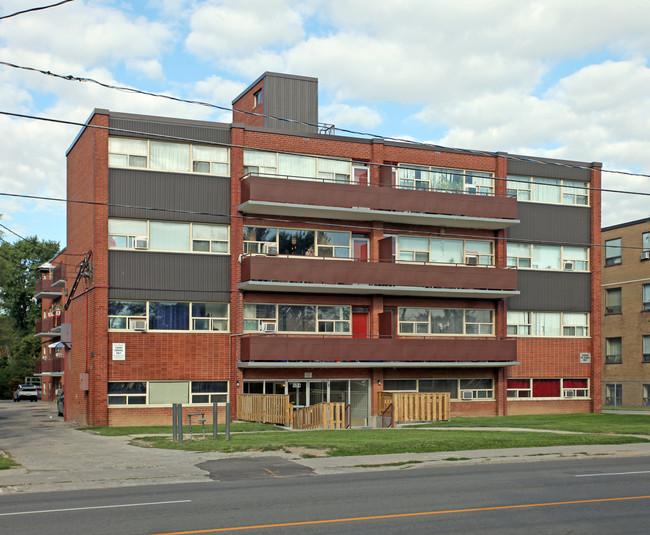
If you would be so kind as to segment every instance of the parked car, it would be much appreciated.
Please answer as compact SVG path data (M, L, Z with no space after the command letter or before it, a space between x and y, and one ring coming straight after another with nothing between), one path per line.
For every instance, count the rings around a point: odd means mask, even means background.
M28 400L34 402L38 401L38 392L36 386L23 384L24 385L19 385L13 394L13 401L18 402L22 400Z
M57 406L58 416L64 416L64 393L62 393L58 396L57 401Z

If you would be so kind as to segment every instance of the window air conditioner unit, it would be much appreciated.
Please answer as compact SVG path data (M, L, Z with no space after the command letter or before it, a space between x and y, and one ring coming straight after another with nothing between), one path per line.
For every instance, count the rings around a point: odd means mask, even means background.
M146 331L147 325L147 321L145 320L133 320L130 322L131 328L135 331Z
M574 268L574 263L572 262L564 262L563 267L564 270L573 270Z
M276 332L276 324L274 323L263 323L262 326L262 332L269 333Z
M650 260L650 251L643 251L641 254L641 260Z
M148 249L148 238L146 237L136 237L134 240L134 248L137 249L141 249L145 250Z
M463 391L461 394L461 399L464 400L472 400L473 398L473 392L469 391Z
M264 247L264 254L271 256L279 255L278 254L278 246L274 244L265 244Z
M467 256L466 259L466 264L469 265L478 265L478 257L476 256Z
M564 393L564 397L568 398L575 397L576 393L575 390L565 390Z

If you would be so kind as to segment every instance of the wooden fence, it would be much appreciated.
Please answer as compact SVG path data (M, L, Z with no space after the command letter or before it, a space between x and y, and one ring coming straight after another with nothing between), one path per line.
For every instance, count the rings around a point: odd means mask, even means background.
M416 422L439 421L448 421L450 417L450 393L401 393L379 392L379 401L378 410L379 414L383 414L392 403L393 409L393 423Z
M244 421L270 423L286 425L292 423L292 405L290 404L288 395L252 394L238 394L237 399L237 419Z
M342 429L346 428L346 416L345 403L339 402L334 403L321 403L301 409L295 410L293 414L293 429Z

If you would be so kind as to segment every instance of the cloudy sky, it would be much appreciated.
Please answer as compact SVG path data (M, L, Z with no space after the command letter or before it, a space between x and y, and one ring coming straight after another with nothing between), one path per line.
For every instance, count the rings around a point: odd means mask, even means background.
M604 168L650 174L650 30L650 1L641 0L234 0L76 0L59 6L0 20L0 61L228 106L234 97L265 70L319 77L320 121L345 128L457 147L603 162ZM0 115L0 222L17 234L65 242L65 208L62 202L26 200L19 195L65 197L65 153L78 131L77 127ZM230 113L150 97L131 95L85 83L67 81L0 65L0 111L84 122L94 108L230 122ZM603 197L603 226L650 216L650 197L610 193ZM603 187L650 193L650 178L605 173ZM2 0L0 16L54 3L58 0ZM18 239L3 228L8 241Z

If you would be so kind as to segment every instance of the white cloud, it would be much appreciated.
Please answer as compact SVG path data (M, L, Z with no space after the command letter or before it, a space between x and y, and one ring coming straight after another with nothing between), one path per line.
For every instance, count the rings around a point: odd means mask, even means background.
M370 128L374 128L381 124L382 120L380 115L377 111L366 106L352 106L344 104L333 104L319 109L320 122L330 124L334 124L339 127L351 128L353 127Z
M160 80L164 79L163 69L159 60L155 59L144 60L144 59L127 60L127 68L140 76L143 76L152 79L156 79Z
M302 19L298 10L293 8L297 2L289 0L228 0L226 1L210 1L199 4L191 18L191 31L186 40L186 46L189 51L206 61L231 63L236 60L261 50L266 47L290 45L301 39L304 34Z

